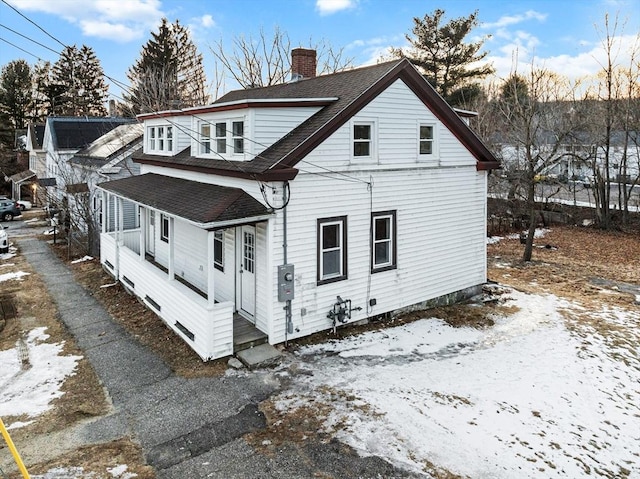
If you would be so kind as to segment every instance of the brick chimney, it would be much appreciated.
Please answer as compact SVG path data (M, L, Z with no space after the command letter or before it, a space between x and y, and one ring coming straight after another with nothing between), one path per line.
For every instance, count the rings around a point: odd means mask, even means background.
M312 49L296 48L291 51L292 68L291 68L292 80L297 80L303 78L312 78L316 76L316 51Z

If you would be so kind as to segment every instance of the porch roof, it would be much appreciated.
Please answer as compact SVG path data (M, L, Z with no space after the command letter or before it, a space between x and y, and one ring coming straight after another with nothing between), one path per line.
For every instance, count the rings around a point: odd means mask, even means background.
M98 188L129 200L186 220L204 228L213 228L266 220L271 213L268 208L241 189L209 184L151 173L129 177L99 184Z

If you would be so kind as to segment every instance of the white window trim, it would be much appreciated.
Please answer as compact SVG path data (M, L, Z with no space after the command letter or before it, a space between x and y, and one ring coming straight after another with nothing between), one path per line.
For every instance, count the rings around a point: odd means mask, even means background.
M353 119L349 124L350 132L349 141L350 155L352 162L360 162L375 161L377 158L378 139L377 122L375 119L360 118L362 119ZM370 150L368 156L356 156L354 152L355 137L354 132L355 126L360 126L358 125L369 126L371 135L370 142Z
M176 138L174 126L169 124L160 124L158 125L150 125L146 127L146 147L148 153L169 155L173 154L176 146ZM160 129L162 129L162 136L160 136ZM171 138L169 138L169 131L171 131ZM161 150L160 146L161 141L163 146Z
M250 142L246 139L248 138L247 131L248 126L246 117L226 117L226 118L202 120L198 124L198 135L195 141L197 144L198 157L205 158L244 158L249 150ZM206 138L210 145L208 153L204 152L203 147L202 125L208 124L210 128L210 136ZM233 123L238 122L243 123L243 132L242 137L233 137ZM243 153L236 153L234 141L237 138L242 138L243 142ZM216 126L221 123L225 125L225 137L218 137ZM224 152L218 151L218 140L224 140L225 148Z
M224 272L225 242L225 230L215 230L214 233L214 256L213 260L215 268L223 272ZM216 249L215 246L216 242L219 242L221 246L221 257L218 262L215 253Z
M166 214L161 214L160 229L160 239L164 242L169 243L171 233L170 228L171 228L169 216L165 215ZM166 228L164 227L166 223Z
M439 160L439 132L438 123L434 121L418 121L416 128L416 151L417 157L419 161L435 161ZM432 154L420 154L420 145L421 141L420 134L420 130L422 126L433 127Z

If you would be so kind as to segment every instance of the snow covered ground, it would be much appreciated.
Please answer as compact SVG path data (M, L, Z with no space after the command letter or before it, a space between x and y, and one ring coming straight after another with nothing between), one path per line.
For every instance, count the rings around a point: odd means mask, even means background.
M77 364L81 357L62 354L63 344L45 342L48 338L45 328L37 328L30 331L25 338L21 338L14 348L0 352L0 416L4 418L24 415L29 418L35 418L48 410L51 406L51 401L61 396L60 387L68 375L73 374ZM17 421L6 424L8 429L14 429L30 423L32 421L22 422Z
M297 353L302 367L314 373L297 377L293 387L278 398L277 407L284 411L326 403L333 409L325 424L327 429L365 455L376 454L410 470L423 471L429 463L472 478L517 478L640 477L640 312L609 308L593 312L551 295L531 295L509 290L504 306L515 313L496 318L496 325L488 329L452 328L438 318L423 319L406 325L304 348Z

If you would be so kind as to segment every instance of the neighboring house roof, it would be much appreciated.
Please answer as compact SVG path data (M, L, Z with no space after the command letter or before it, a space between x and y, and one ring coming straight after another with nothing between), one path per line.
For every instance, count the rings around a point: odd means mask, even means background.
M37 175L33 171L29 170L26 170L21 172L20 172L13 175L9 177L9 180L13 182L14 183L20 183L25 181Z
M30 145L27 145L27 148L31 150L41 150L43 145L44 136L45 128L45 124L34 124L30 123L28 126L28 138L30 138Z
M150 173L111 181L98 185L100 188L136 202L184 219L205 227L225 226L245 222L249 219L263 219L270 214L268 209L242 189L208 184L177 178L156 174Z
M189 109L195 113L232 109L234 105L257 106L250 103L271 100L289 100L293 103L302 99L325 99L326 106L251 160L242 162L211 159L201 161L182 151L180 158L142 154L135 157L139 162L160 165L177 164L187 169L217 170L222 174L269 179L292 179L296 174L295 165L385 89L398 79L402 80L469 150L477 160L478 169L490 169L499 167L499 162L461 118L428 83L408 60L404 59L375 65L268 87L233 91L225 95L208 107ZM143 118L155 116L150 114L139 116ZM163 113L154 115L162 118Z
M95 140L118 126L136 121L134 119L107 117L49 117L47 120L47 125L50 131L54 150L78 150L87 147Z
M38 181L39 186L45 187L56 186L57 182L56 183L56 178L39 178Z
M71 163L93 167L100 167L106 165L124 153L133 148L138 149L142 149L143 125L139 123L133 123L118 126L95 140L86 147L77 152L71 159Z

